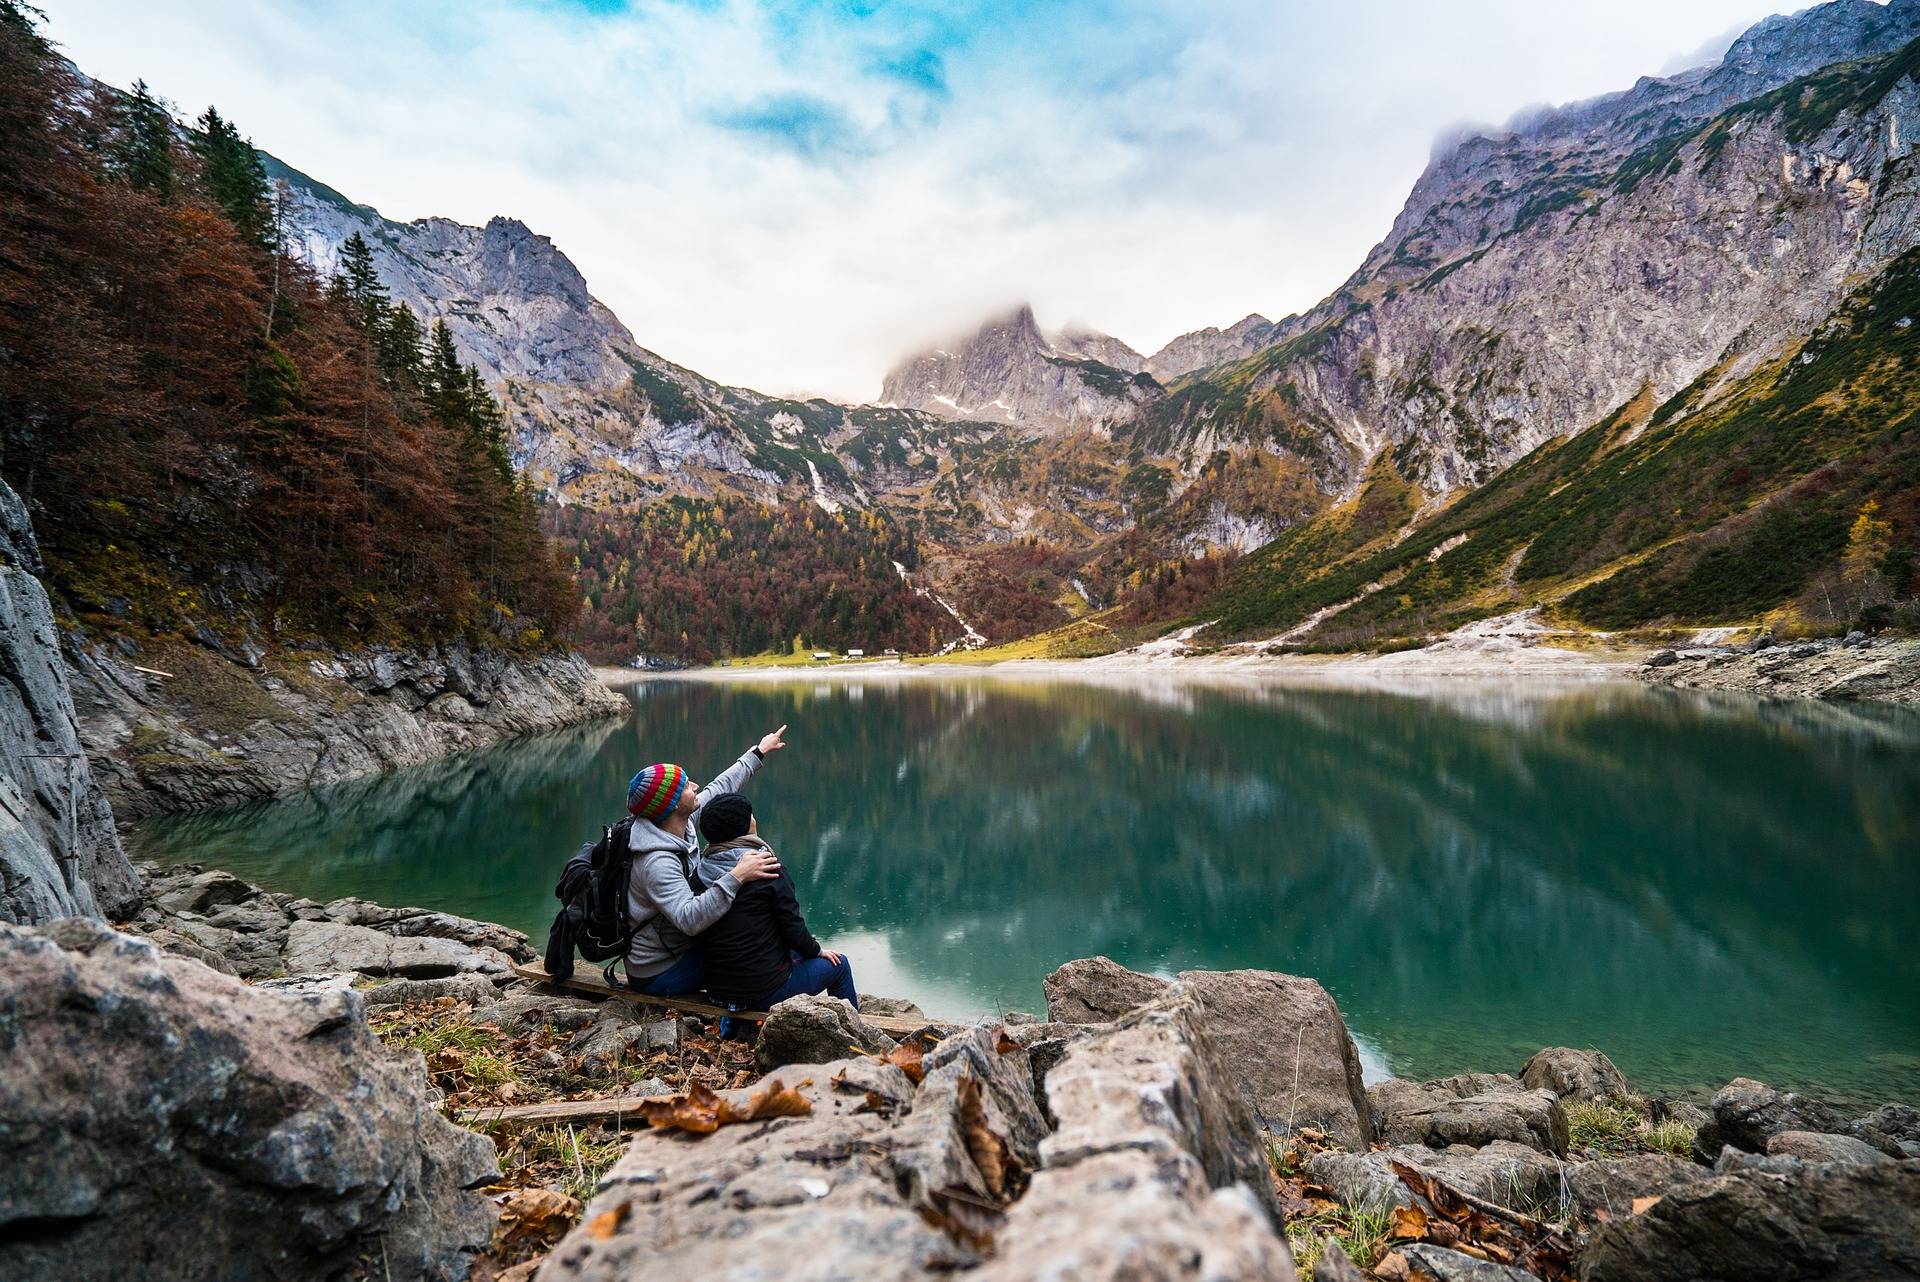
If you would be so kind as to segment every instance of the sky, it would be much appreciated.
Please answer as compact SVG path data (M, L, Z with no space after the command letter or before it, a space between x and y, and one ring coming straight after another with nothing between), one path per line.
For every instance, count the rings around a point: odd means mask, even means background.
M1029 301L1045 329L1082 324L1149 352L1186 330L1307 309L1342 281L1386 231L1439 137L1540 105L1582 99L1718 56L1739 30L1786 5L1773 0L1061 0L1050 2L829 0L40 0L48 34L87 74L123 86L140 77L189 117L214 103L264 150L392 218L514 216L553 240L646 347L715 379L770 392L870 401L896 361Z

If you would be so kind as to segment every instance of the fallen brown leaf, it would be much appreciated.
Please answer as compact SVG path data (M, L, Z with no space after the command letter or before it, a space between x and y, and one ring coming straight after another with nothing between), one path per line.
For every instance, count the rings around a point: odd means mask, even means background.
M517 1189L502 1203L499 1230L495 1238L498 1246L517 1251L528 1247L556 1242L580 1215L583 1205L579 1200L566 1194L539 1187Z
M900 1069L914 1084L924 1080L925 1072L923 1064L925 1047L916 1042L906 1042L898 1045L884 1057L887 1062Z
M1393 1209L1389 1233L1393 1239L1422 1240L1428 1235L1428 1216L1417 1206L1400 1206Z
M1373 1265L1372 1273L1384 1282L1407 1282L1411 1275L1410 1267L1406 1257L1397 1251L1389 1253Z
M1631 1206L1631 1214L1638 1215L1647 1211L1662 1200L1662 1195L1651 1195L1632 1199Z

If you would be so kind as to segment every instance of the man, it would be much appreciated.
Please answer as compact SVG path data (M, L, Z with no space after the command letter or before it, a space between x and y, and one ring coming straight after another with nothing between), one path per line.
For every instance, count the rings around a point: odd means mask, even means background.
M628 808L634 818L629 839L633 857L628 889L628 910L635 929L625 963L628 986L652 996L673 996L702 990L704 983L703 963L691 949L691 939L724 916L743 883L778 876L782 866L770 850L745 854L726 875L696 894L688 876L698 846L692 828L694 817L709 798L740 790L768 755L784 747L785 725L768 734L703 790L677 764L659 763L644 768L629 781Z

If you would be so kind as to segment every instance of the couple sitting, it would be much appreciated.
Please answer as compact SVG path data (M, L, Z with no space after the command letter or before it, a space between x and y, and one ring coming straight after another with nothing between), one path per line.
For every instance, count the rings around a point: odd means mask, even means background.
M654 764L637 773L629 784L631 866L627 907L635 928L625 962L629 987L652 996L673 996L703 991L739 1009L765 1010L790 996L824 993L859 1006L850 965L842 954L822 949L805 926L792 881L761 837L749 800L739 792L769 754L784 747L784 726L770 733L704 789L697 787L679 765ZM707 842L704 851L697 850L695 831Z

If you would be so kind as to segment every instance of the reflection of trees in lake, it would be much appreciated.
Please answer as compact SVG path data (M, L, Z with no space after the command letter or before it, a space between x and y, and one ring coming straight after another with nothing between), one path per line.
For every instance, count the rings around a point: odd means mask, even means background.
M1737 1070L1813 1077L1835 1057L1823 1041L1851 1037L1851 1055L1914 1044L1920 970L1902 942L1919 925L1914 717L1710 703L1662 692L1609 688L1548 699L1449 688L1444 700L1329 689L1178 687L1164 700L1097 685L970 681L852 687L808 681L790 686L640 685L629 724L544 738L306 797L168 826L166 846L247 870L270 884L424 902L543 930L558 862L574 843L619 813L626 777L649 759L679 759L702 781L773 724L792 722L791 744L752 787L765 831L795 872L810 918L822 932L881 931L907 971L1008 1004L1034 1005L1041 975L1065 958L1103 951L1137 967L1272 966L1320 976L1357 1024L1418 1070L1492 1067L1554 1039L1596 1044L1665 1082Z

